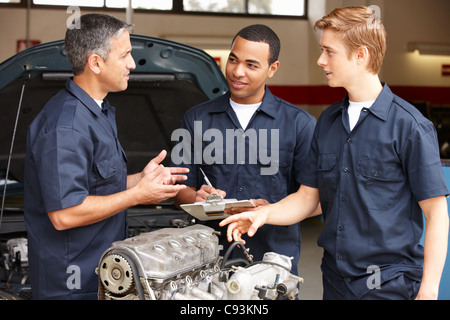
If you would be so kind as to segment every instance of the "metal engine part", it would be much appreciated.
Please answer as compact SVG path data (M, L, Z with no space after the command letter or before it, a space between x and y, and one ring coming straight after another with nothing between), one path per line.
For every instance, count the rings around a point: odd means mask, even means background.
M9 255L7 258L8 263L10 268L12 269L14 265L21 268L25 268L28 267L28 242L26 238L15 238L7 241L6 245Z
M0 243L0 300L8 300L31 299L31 288L29 274L28 249L28 242L26 238L14 238L6 241L6 243Z
M110 248L105 251L100 260L96 271L99 279L99 287L98 296L99 300L197 300L237 300L266 299L295 299L299 289L299 284L303 279L291 273L291 259L285 256L271 252L265 254L263 260L235 266L225 263L229 252L223 257L219 256L220 249L217 234L213 229L203 225L193 225L188 227L178 229L168 228L146 233L113 243ZM248 251L241 243L236 243L235 247L240 246L248 255Z

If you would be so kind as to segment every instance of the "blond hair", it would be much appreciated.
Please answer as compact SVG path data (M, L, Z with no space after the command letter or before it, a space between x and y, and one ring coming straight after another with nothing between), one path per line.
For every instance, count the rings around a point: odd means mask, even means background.
M350 56L353 52L362 47L366 47L370 55L370 60L368 66L368 71L378 75L381 68L386 51L387 46L386 41L387 36L385 28L380 19L374 17L374 13L371 8L362 6L350 7L336 9L326 16L319 20L315 23L314 30L321 30L330 29L342 35L343 40Z

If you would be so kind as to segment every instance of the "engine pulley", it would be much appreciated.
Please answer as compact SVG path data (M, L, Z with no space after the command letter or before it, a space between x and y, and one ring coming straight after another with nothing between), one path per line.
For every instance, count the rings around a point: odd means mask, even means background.
M120 294L122 295L128 292L132 287L133 283L133 274L132 269L130 265L126 259L122 256L117 254L112 254L105 256L100 264L99 270L99 274L100 280L105 287L111 292L115 294Z

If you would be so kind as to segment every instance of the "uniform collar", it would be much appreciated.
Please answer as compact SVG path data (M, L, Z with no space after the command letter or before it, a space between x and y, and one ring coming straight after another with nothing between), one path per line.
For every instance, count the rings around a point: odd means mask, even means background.
M73 95L88 109L93 113L99 117L102 111L102 110L91 96L90 96L80 87L71 79L69 79L66 83L66 89ZM108 103L106 99L104 99L104 105L103 103L104 108L108 108L109 103Z
M380 119L386 122L394 97L394 95L388 86L388 85L382 82L383 88L381 92L372 106L367 110ZM345 99L340 102L336 108L332 110L330 114L334 114L343 111L347 111L349 104L349 99L348 94Z
M383 89L378 97L374 103L369 109L369 111L380 119L384 121L386 121L388 117L389 112L393 102L394 96L387 84L383 83L382 82L383 88Z
M265 89L265 93L261 104L257 110L258 111L256 112L261 111L273 118L276 118L276 111L274 107L276 99L276 98L270 91L266 85ZM211 113L232 112L232 108L231 106L228 102L230 98L230 92L228 92L221 98L226 99L226 103L223 103L219 104L213 111L212 109Z

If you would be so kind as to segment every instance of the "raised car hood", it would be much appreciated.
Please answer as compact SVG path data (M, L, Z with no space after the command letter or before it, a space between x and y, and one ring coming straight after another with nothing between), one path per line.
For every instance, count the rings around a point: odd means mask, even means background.
M111 104L116 107L116 113L119 138L127 154L129 174L142 170L146 163L163 149L170 151L172 144L170 138L172 131L179 127L183 115L190 107L225 93L228 89L225 79L214 59L201 50L168 40L144 36L132 35L131 40L136 67L131 73L128 89L122 92L110 93L107 97ZM32 47L14 56L0 64L0 173L5 173L13 134L15 121L24 82L23 96L8 179L13 181L14 188L6 189L13 193L20 193L18 187L23 180L23 171L26 148L26 134L28 126L50 98L64 87L66 80L72 76L71 67L65 55L63 40L60 40ZM21 200L14 197L5 205L9 208L21 207ZM0 186L0 198L3 194L3 182Z

